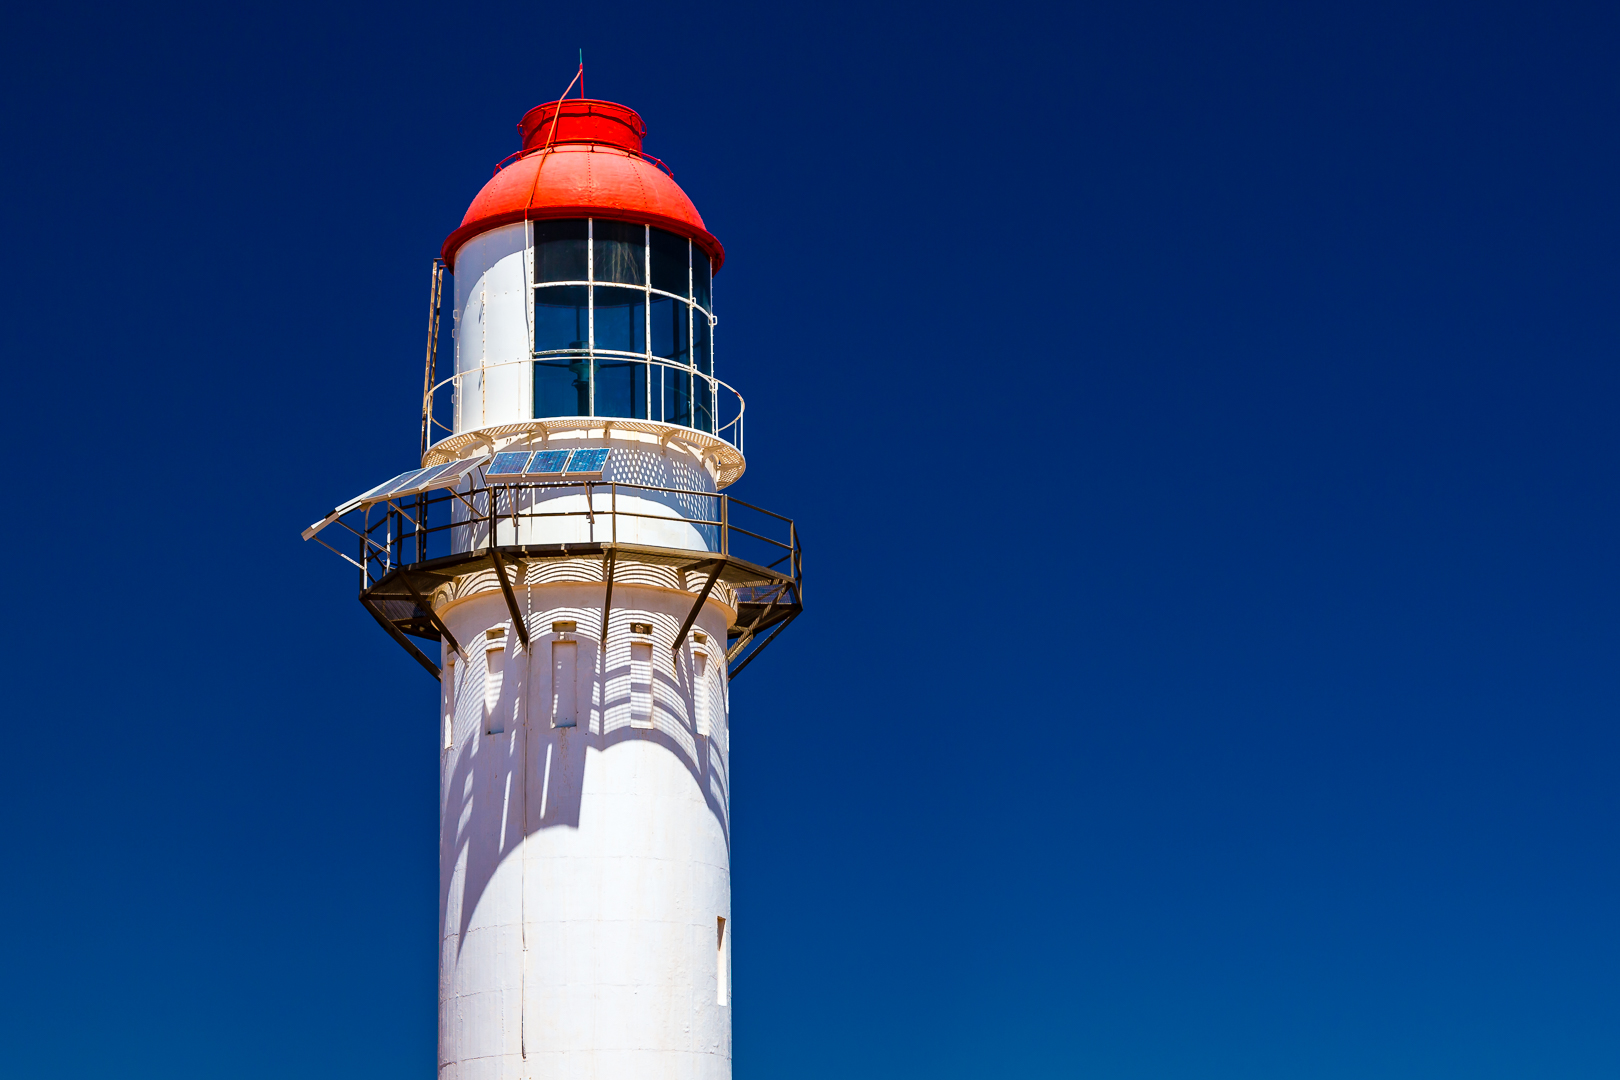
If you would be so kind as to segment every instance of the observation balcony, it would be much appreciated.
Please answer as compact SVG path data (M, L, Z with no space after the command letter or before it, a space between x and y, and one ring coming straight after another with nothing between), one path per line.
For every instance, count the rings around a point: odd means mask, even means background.
M590 479L491 480L489 458L435 465L402 475L333 511L303 532L357 567L362 604L395 640L436 678L440 667L410 639L444 641L457 652L461 647L435 612L434 594L480 575L492 575L504 597L518 635L527 648L527 627L513 588L564 580L602 583L601 638L608 638L614 580L634 566L639 581L655 575L659 582L695 594L693 606L674 643L679 648L711 593L736 611L736 620L727 630L728 677L736 677L802 610L802 550L793 520L722 493L697 489ZM346 530L357 545L352 558L317 535L332 524Z

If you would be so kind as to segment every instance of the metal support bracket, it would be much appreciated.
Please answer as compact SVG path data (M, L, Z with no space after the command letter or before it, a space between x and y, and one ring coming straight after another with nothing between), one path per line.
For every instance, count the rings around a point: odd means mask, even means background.
M497 548L491 547L490 552L505 601L512 618L514 627L525 651L530 651L530 642L526 625L518 607L513 590L507 579L505 564Z
M441 678L441 669L430 659L377 609L369 599L363 595L359 598L363 605L379 624L425 669L436 679Z
M695 621L721 572L727 564L727 559L713 560L709 576L676 637L672 652L678 653L687 635Z
M794 613L777 625L773 630L758 647L738 664L736 668L729 671L727 680L734 680L774 639L780 633L797 618L798 612Z
M432 606L411 580L407 572L401 571L399 577L417 604L426 614L429 620L453 650L465 660L470 658L459 645L453 635L438 616Z

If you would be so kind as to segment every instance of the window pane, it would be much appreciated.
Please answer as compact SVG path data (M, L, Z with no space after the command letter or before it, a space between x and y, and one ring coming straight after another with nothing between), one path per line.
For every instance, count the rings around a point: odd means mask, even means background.
M589 357L584 356L536 362L534 368L534 414L535 418L589 415L590 401Z
M694 366L704 374L713 374L711 338L711 326L709 317L699 310L693 310L693 329L694 337L693 348Z
M694 363L697 370L706 375L713 373L709 318L702 311L694 309ZM695 421L692 426L709 433L714 431L713 405L714 401L714 389L712 383L704 378L698 377L693 379Z
M688 298L688 241L684 238L655 228L650 230L652 262L652 287Z
M595 348L622 351L645 353L646 313L645 302L648 294L638 289L596 286L594 290L595 302Z
M645 226L596 219L593 226L593 280L599 282L616 282L644 286Z
M563 349L586 349L588 341L588 286L549 286L535 289L535 351L545 351Z
M661 401L662 421L691 427L691 375L688 369L680 368L660 367L662 385Z
M595 415L638 418L647 418L647 363L617 358L598 356L596 360L596 373Z
M683 365L688 364L688 304L655 296L651 306L652 338L652 351L655 356L667 358Z
M692 269L694 289L694 297L698 305L713 312L711 293L712 276L710 260L704 252L694 245L692 251Z
M539 221L533 222L535 249L535 282L558 281L583 281L587 279L587 266L588 222L583 219Z

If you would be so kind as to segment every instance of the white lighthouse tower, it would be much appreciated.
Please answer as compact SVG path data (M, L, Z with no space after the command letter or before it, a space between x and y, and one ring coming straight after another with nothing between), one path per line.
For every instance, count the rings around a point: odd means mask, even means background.
M729 683L801 610L801 554L794 523L724 493L743 474L743 399L716 375L713 277L725 253L663 163L642 153L642 119L623 105L579 98L539 105L521 120L522 150L501 164L446 242L435 269L418 464L338 508L304 531L355 565L365 608L440 683L437 734L441 755L439 1070L443 1080L549 1077L718 1079L731 1076L730 736Z

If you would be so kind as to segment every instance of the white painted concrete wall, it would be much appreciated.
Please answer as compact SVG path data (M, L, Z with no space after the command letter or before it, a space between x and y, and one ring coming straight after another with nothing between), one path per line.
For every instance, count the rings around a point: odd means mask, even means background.
M546 544L613 541L694 550L719 550L719 528L695 525L678 519L718 520L718 499L624 488L615 495L605 485L610 482L710 493L717 491L713 476L691 453L676 445L665 447L643 441L597 438L584 440L552 440L550 447L607 446L613 448L603 474L604 486L594 490L591 500L594 521L584 516L586 498L582 488L567 488L523 494L518 500L520 512L580 514L576 517L497 520L498 544ZM481 521L458 527L451 536L454 551L470 551L487 545L487 525ZM466 523L470 513L459 503L452 507L453 520ZM616 529L610 514L616 500L619 513ZM500 507L509 514L508 494L502 493ZM512 444L509 449L529 445L537 449L543 444L537 439L531 444Z
M729 983L729 940L721 947L717 919L731 936L729 873L729 744L723 650L727 611L711 599L695 626L709 637L706 647L690 641L673 657L670 644L694 597L625 581L616 583L609 646L599 648L602 586L594 583L533 584L536 575L516 591L531 631L532 654L522 651L499 591L480 592L439 609L471 660L447 659L440 717L445 743L442 758L440 1076L447 1080L547 1077L638 1080L654 1077L721 1080L731 1074ZM553 643L572 640L576 656L577 727L556 727ZM489 629L505 627L499 693L487 693ZM693 686L694 650L707 651L707 682ZM553 622L575 621L573 634L552 633ZM650 637L632 634L633 621L653 624Z
M456 317L454 321L456 371L463 376L456 394L454 427L456 432L531 419L533 404L532 373L527 361L532 337L528 323L527 274L525 263L526 225L520 223L485 232L468 241L457 255L454 270Z

